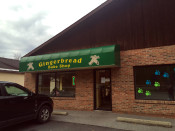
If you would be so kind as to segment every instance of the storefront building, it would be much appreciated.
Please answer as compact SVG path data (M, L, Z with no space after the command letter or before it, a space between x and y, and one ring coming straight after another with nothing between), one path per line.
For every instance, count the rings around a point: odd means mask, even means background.
M138 114L147 114L151 115L175 117L175 36L175 19L174 14L175 10L173 6L175 2L170 0L168 3L164 0L124 0L120 1L116 0L106 2L96 9L57 35L27 54L20 62L20 71L25 73L25 86L33 91L51 96L54 101L54 108L58 109L81 110L110 110L114 112L120 112Z

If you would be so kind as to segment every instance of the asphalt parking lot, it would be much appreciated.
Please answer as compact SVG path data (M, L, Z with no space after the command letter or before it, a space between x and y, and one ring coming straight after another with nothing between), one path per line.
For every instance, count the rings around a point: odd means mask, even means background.
M52 120L47 123L43 124L38 124L32 121L27 122L16 125L9 127L1 129L1 130L6 131L126 131L124 130L116 129L104 127L96 126L87 125L83 124L78 124L66 122L54 121Z

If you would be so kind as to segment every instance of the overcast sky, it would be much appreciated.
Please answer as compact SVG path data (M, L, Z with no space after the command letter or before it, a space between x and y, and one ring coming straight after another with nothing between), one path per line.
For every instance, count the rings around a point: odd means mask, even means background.
M49 39L63 30L91 11L106 1L107 0L0 0L0 57L14 58L14 54L21 54L22 56L26 54Z

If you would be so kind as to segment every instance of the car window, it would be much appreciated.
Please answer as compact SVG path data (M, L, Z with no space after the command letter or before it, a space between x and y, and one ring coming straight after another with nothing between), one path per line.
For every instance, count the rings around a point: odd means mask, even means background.
M11 85L7 86L5 86L5 89L7 93L7 95L12 96L28 96L28 94L25 90L21 89L18 87Z

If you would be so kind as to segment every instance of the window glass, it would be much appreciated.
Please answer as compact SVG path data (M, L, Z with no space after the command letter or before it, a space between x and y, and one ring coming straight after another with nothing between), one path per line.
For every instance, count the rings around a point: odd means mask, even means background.
M7 95L12 96L28 96L28 93L25 91L15 86L11 85L12 86L5 86L5 88Z
M75 80L76 78L74 73L59 73L58 75L57 73L56 82L56 96L71 97L75 97Z
M38 83L38 91L40 94L44 94L55 97L75 97L75 91L76 81L76 77L74 73L70 72L64 72L60 73L61 72L57 73L47 73L39 74Z
M138 67L134 67L135 87L135 95L136 99L156 100L175 100L174 98L175 94L175 65L158 65L154 66L148 66Z
M38 93L41 94L45 94L49 96L51 95L51 93L55 87L55 73L45 73L43 74L39 74L38 83Z

